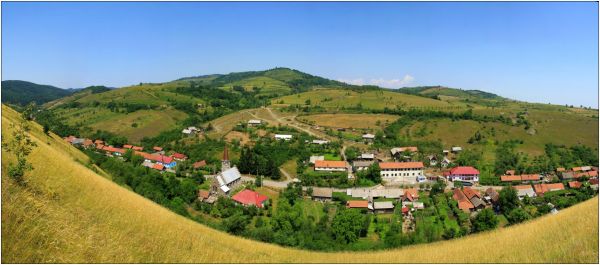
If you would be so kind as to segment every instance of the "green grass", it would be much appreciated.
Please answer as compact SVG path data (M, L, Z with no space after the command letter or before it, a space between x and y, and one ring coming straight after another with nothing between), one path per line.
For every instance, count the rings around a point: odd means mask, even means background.
M452 111L460 110L464 110L464 104L455 104L427 98L423 97L398 93L386 91L365 91L361 93L349 90L335 89L320 89L293 95L286 96L272 100L273 104L297 104L304 105L309 98L312 106L321 106L330 109L339 109L342 107L355 107L360 103L364 109L374 109L381 110L386 107L394 109L398 106L425 109L432 109Z
M262 76L252 77L229 83L221 87L226 90L231 91L234 86L239 86L243 87L247 91L252 91L253 88L256 87L260 89L259 95L268 95L277 94L281 95L290 93L292 89L285 83L281 81L274 79L270 77Z
M338 154L327 153L323 155L325 160L332 161L341 161L342 159L340 155Z

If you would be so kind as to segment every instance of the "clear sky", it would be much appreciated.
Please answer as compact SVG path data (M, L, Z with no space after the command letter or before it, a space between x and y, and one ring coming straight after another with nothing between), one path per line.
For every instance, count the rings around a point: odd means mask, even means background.
M2 80L18 79L65 88L77 88L92 85L104 85L118 87L144 82L160 82L196 75L270 69L278 66L294 68L311 74L358 84L373 84L395 88L403 86L440 85L466 89L478 89L525 101L598 107L598 4L591 2L562 3L544 2L509 3L505 2L477 3L460 2L398 3L331 2L303 3L215 3L89 2L29 3L2 2Z

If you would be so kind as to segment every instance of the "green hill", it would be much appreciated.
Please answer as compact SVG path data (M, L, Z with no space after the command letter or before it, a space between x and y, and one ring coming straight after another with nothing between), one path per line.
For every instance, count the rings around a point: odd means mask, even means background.
M15 80L7 80L1 82L2 95L1 99L2 103L14 104L23 106L31 102L34 102L39 105L43 104L50 101L70 95L72 91L63 89L48 85L41 85L25 81Z
M45 135L40 125L32 124L30 135L37 146L29 157L34 169L25 176L26 185L20 185L7 176L7 166L14 158L2 148L2 252L2 263L598 263L598 198L592 199L561 211L555 215L548 215L522 224L452 240L375 252L338 252L330 253L299 250L254 241L217 231L178 215L110 181L96 168L91 166L86 156L54 134ZM2 136L12 137L10 125L19 122L19 113L2 105Z

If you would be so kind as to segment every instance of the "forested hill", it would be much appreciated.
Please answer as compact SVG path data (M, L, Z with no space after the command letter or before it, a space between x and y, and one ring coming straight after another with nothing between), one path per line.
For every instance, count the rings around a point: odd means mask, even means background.
M499 100L504 100L504 98L495 94L479 90L466 90L441 86L421 86L419 87L405 87L398 89L398 92L403 93L429 97L434 98L438 98L441 96L452 97L466 99L476 99Z
M38 105L70 95L73 91L63 89L48 85L42 85L20 80L9 80L1 82L2 95L1 98L2 103L6 103L20 105L25 105L32 101L38 104Z

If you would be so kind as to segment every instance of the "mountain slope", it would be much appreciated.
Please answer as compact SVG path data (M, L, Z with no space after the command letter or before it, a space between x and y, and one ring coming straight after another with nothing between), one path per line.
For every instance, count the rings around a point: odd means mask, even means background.
M256 263L598 263L598 198L593 199L560 212L556 215L550 215L516 226L454 240L384 251L349 253L320 253L286 248L236 237L207 227L175 214L144 198L115 184L86 167L88 160L83 154L56 136L49 137L43 134L41 126L33 124L31 133L33 140L39 145L29 157L35 169L26 176L27 186L19 186L7 177L5 169L13 157L3 150L2 171L2 263L233 263L237 262ZM18 122L19 116L14 110L2 105L2 134L10 138L11 132L8 125Z
M41 85L29 82L17 80L7 80L1 82L2 92L2 97L1 99L2 103L8 103L20 105L25 105L32 101L39 105L43 104L50 101L70 95L72 91L63 89L48 85Z

